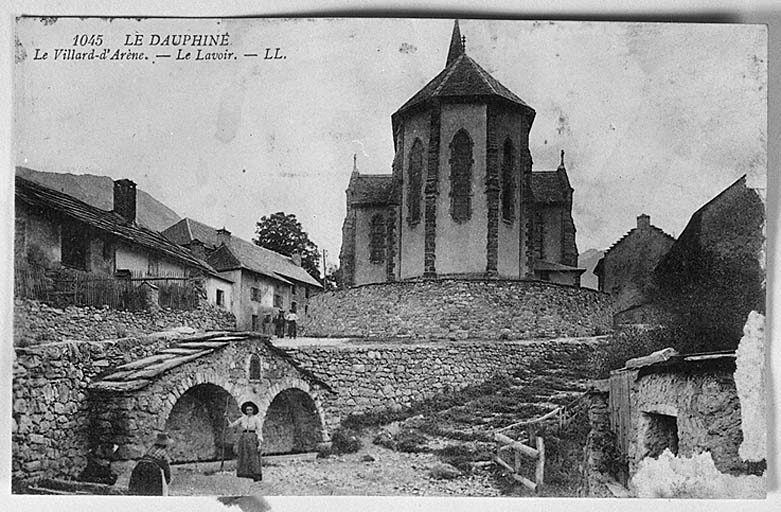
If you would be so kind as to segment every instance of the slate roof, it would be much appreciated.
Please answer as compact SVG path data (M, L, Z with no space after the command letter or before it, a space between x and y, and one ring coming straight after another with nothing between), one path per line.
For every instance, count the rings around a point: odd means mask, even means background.
M567 202L568 191L568 185L564 183L558 171L533 171L531 180L532 190L535 202L545 204L553 204Z
M630 236L639 228L636 227L631 229L615 242L606 250L602 259L603 260L606 255ZM672 241L676 241L675 237L667 233L660 228L650 224L650 229L672 240Z
M292 258L262 247L238 237L231 235L228 245L230 253L238 264L228 264L230 258L224 254L216 253L208 259L220 271L242 268L277 279L289 284L291 280L318 287L323 286L305 270L293 262ZM163 235L176 244L186 245L194 239L199 240L211 248L217 248L220 244L217 229L189 218L185 218L163 231Z
M441 72L403 105L398 110L393 116L396 117L413 108L434 99L451 99L459 97L466 98L500 98L526 109L533 115L535 111L515 94L493 77L465 53L461 53Z
M42 212L55 212L127 241L178 260L192 267L214 274L215 270L204 261L197 258L188 250L170 241L160 233L138 225L125 219L117 213L100 209L64 193L49 188L16 175L15 182L15 197L17 202L23 203Z
M355 174L351 180L350 187L352 194L351 205L385 205L390 204L393 184L392 175L388 174L376 175L367 175Z
M127 392L142 389L167 372L184 364L214 353L226 347L232 342L252 339L263 343L275 355L286 360L306 378L330 391L334 391L331 387L309 370L300 366L299 362L286 351L273 345L266 337L259 336L255 333L225 331L184 338L168 347L160 350L154 354L132 362L118 366L106 374L93 380L89 385L89 389L111 392Z

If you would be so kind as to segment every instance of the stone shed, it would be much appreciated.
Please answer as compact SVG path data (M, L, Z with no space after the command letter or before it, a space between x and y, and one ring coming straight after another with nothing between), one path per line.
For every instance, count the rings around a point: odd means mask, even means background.
M739 448L743 440L741 405L735 382L736 356L734 351L681 355L669 348L648 356L628 361L626 367L611 373L609 400L611 430L616 434L618 451L630 477L635 474L641 461L647 457L656 458L666 449L680 457L689 457L706 452L710 453L717 469L722 473L737 475L752 471L756 468L740 458Z

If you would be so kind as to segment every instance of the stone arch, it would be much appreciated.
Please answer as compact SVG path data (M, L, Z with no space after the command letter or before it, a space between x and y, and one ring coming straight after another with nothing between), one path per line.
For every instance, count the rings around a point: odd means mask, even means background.
M296 378L285 378L276 383L265 392L259 402L260 414L263 420L264 453L297 453L317 450L318 444L329 440L321 402L315 390L306 381Z
M181 395L167 416L164 428L172 442L168 450L169 455L175 462L187 462L217 460L222 457L231 458L234 435L231 429L227 429L225 417L236 418L239 414L238 403L232 395L222 387L209 383L200 383L190 388Z

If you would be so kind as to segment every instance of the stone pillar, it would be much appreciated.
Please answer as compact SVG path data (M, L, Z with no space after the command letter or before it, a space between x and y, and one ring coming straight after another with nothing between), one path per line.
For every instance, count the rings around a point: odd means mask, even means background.
M439 177L441 106L436 102L432 108L430 116L430 135L428 161L425 188L425 206L424 245L424 277L432 278L436 276L436 230L437 201L439 194L438 185Z
M486 277L497 277L499 212L500 186L498 155L498 147L496 139L496 116L494 107L490 103L487 107L486 140L486 186L485 191L487 198L487 243L486 248L487 254Z

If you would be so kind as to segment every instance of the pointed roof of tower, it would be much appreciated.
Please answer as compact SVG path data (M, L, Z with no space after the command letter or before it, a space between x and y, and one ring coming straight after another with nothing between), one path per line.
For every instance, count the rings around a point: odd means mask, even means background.
M499 98L525 109L532 120L536 112L520 98L497 80L467 55L460 33L460 29L456 20L451 39L446 65L444 69L409 100L393 115L394 119L406 112L435 99L482 98Z
M458 21L456 18L454 25L448 54L446 62L446 67L450 65L455 60L465 51Z

